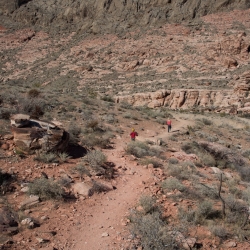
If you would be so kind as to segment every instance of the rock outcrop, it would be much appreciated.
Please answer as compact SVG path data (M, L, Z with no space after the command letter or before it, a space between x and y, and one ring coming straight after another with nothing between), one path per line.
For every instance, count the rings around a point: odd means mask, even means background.
M220 0L202 1L192 0L188 1L178 0L177 1L165 0L158 1L158 0L149 1L141 0L128 0L124 1L118 0L74 0L63 0L59 1L53 0L11 0L7 1L1 1L0 6L0 14L10 15L15 20L25 24L36 24L43 27L50 27L50 29L60 29L64 30L68 27L89 31L95 33L119 31L125 30L133 26L141 26L154 25L169 22L180 22L184 20L189 20L206 15L208 13L213 13L221 11L236 9L245 9L250 7L249 1L245 0Z
M250 98L248 97L250 89L250 72L245 72L240 78L235 81L234 89L230 90L218 90L196 89L187 89L159 90L155 92L140 93L132 94L133 95L116 96L115 100L117 104L118 103L126 102L134 106L145 106L153 108L164 106L168 107L172 109L187 109L198 108L198 107L216 110L219 112L224 112L231 113L233 109L233 111L237 113L237 111L243 113L250 113Z
M69 139L69 135L64 129L60 128L53 123L32 119L28 115L18 114L11 117L12 132L14 136L14 140L16 149L24 153L31 153L35 150L41 150L46 152L53 151L61 151L65 150L68 144Z

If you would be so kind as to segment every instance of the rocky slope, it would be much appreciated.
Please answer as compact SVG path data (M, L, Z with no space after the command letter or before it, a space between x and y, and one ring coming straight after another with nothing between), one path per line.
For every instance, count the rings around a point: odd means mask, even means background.
M60 1L54 0L12 0L10 1L1 1L0 6L0 14L7 15L14 20L24 24L41 26L50 30L82 30L95 33L110 32L125 32L130 28L135 26L142 28L163 24L167 22L180 22L184 20L189 20L209 14L221 11L226 11L236 9L246 9L250 7L249 1L245 0L214 0L208 1L188 0L179 0L175 1L167 0L142 1L138 0L87 0L83 1L79 0L64 0Z

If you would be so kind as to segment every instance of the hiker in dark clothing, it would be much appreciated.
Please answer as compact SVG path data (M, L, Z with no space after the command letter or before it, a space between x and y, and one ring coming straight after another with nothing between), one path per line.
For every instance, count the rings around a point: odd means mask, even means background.
M132 129L132 132L130 134L131 140L135 141L136 136L138 136L138 133L134 130L136 129Z

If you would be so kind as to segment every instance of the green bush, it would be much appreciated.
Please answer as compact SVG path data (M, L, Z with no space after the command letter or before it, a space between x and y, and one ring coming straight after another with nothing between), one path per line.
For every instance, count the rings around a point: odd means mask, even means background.
M28 194L31 195L36 195L40 197L42 199L61 199L64 193L63 189L61 188L59 184L51 180L44 178L38 178L33 181L33 183L30 183L28 187L29 187Z

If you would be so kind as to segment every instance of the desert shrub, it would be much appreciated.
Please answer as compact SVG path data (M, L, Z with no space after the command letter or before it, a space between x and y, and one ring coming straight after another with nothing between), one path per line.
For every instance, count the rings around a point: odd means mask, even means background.
M183 191L185 190L185 187L178 179L174 178L169 178L167 179L161 183L161 187L165 190L172 191L176 189L182 192Z
M5 194L10 188L10 184L13 179L13 176L9 174L4 172L0 169L0 195L3 194Z
M175 165L173 164L178 164L179 162L179 160L175 158L169 158L168 161L169 163Z
M42 199L58 199L62 198L64 192L63 191L59 184L49 179L43 178L38 178L28 185L29 188L28 193L30 195L36 195L40 197Z
M145 156L159 156L161 152L158 148L154 147L150 147L145 143L137 141L129 143L125 149L125 151L127 154L131 154L139 158L141 158Z
M190 168L194 169L195 167L194 163L191 161L185 161L181 163L181 165L184 169L187 168L192 169Z
M96 120L89 120L86 125L87 128L90 128L94 131L97 129L98 125L99 122Z
M127 154L131 154L139 158L149 155L151 154L149 153L150 147L146 144L142 142L139 142L135 141L137 142L132 142L128 144L125 150Z
M216 165L216 162L213 156L207 153L202 154L198 155L200 156L200 160L204 166L208 166L211 167Z
M137 116L130 113L131 112L126 112L123 116L123 118L129 119L138 120L138 117Z
M166 122L164 119L160 118L156 118L156 122L162 125L164 125Z
M196 223L200 223L201 225L201 223L205 218L206 220L211 213L212 211L212 203L209 201L204 201L200 203L199 202L196 212L195 219Z
M193 174L196 172L194 168L193 169L185 166L185 165L178 165L169 164L168 169L167 167L167 172L169 176L172 176L180 180L187 180L191 179Z
M10 111L12 110L4 109L0 108L0 119L9 120L12 112Z
M218 199L218 188L213 186L205 185L207 186L201 185L195 185L195 188L200 195L200 196L213 199Z
M216 236L220 238L225 239L229 236L229 234L226 227L219 225L215 225L211 227L210 226L210 231Z
M69 134L73 135L74 137L78 137L81 133L81 127L80 127L73 123L70 123L69 128L68 126L68 130Z
M108 96L104 96L100 99L107 102L111 102L114 103L114 99L111 97L107 95Z
M93 184L92 190L96 193L98 193L107 192L111 190L110 187L101 183L94 181Z
M82 180L84 175L90 176L90 173L86 166L80 163L81 164L79 164L73 168L75 169L73 170L77 171L80 177L80 180Z
M60 160L60 162L66 162L72 157L70 156L69 155L69 154L65 152L60 152L57 154Z
M93 120L93 111L91 110L86 109L86 107L82 107L85 109L82 111L82 119L88 121Z
M193 209L187 208L189 209L184 209L183 207L179 207L178 210L178 218L182 221L183 221L193 224L195 221L195 210Z
M249 159L250 157L250 150L247 150L243 152L242 155L247 158Z
M188 143L184 143L181 148L182 150L188 154L195 154L200 147L199 146L196 142L186 142Z
M216 161L215 166L221 169L224 169L228 167L231 168L230 164L224 159L219 159L217 160Z
M110 114L103 115L102 118L104 121L110 124L113 124L118 122L118 120L115 116L115 114L109 113Z
M27 92L29 93L27 93L29 98L36 98L40 95L40 91L39 91L36 89L32 89Z
M243 196L241 195L243 195L241 190L238 187L237 182L233 179L230 179L226 180L226 183L228 187L229 191L229 193L233 194L234 196L239 198Z
M171 136L170 135L169 140L174 141L178 141L178 138L175 136Z
M167 228L165 226L165 222L161 219L161 215L160 212L156 211L156 212L146 214L146 215L138 213L135 213L131 218L132 225L131 226L131 234L140 239L140 243L144 250L159 250L166 249L166 245L168 250L176 249L180 249L181 248L177 248L177 244L171 234L167 232Z
M212 125L213 124L212 121L206 118L202 118L202 120L201 120L204 124L205 125Z
M65 177L61 177L58 181L58 184L63 187L68 188L70 188L72 181L70 178Z
M91 147L97 146L101 148L109 148L111 144L111 143L110 139L113 138L113 134L109 133L106 133L102 135L94 134L92 133L87 135L82 138L81 142L84 146Z
M18 112L30 115L32 117L37 118L41 117L44 113L46 109L46 105L45 101L40 98L21 98L18 100L18 104L17 111Z
M250 187L248 187L248 188L242 191L242 196L243 200L248 202L249 204L250 200Z
M93 150L95 151L91 151L86 154L85 158L89 164L93 167L96 167L101 166L105 163L107 159L106 155L101 152L103 151L97 150Z
M236 169L239 173L242 180L246 181L250 181L250 167L248 166L235 166Z
M131 109L129 110L133 109L132 105L126 102L121 102L120 107L124 109Z
M144 158L142 159L141 159L139 163L142 165L146 165L153 164L153 167L156 168L161 167L162 165L160 162L155 159L149 158Z
M36 153L36 157L35 155L34 160L41 162L48 163L54 163L58 162L57 155L55 153L51 152L41 152L37 151Z
M153 197L146 195L144 195L140 198L139 203L142 207L144 209L145 213L149 213L155 210L156 208L156 199Z

